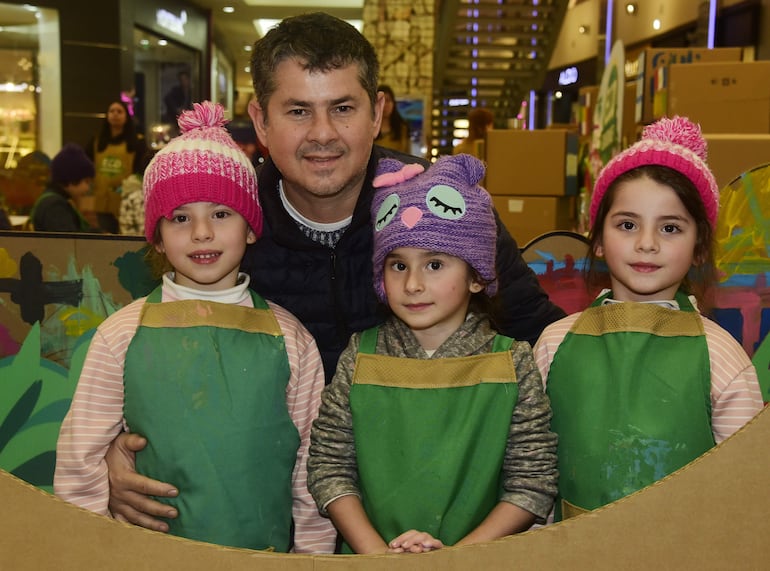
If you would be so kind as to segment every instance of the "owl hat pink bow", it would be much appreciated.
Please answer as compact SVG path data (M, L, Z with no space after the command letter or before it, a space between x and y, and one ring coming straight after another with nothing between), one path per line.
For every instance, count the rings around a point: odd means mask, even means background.
M389 253L400 247L414 247L448 254L463 259L487 282L485 292L492 297L497 291L495 263L497 228L490 195L479 184L485 173L484 164L473 156L463 154L440 158L426 170L421 165L400 163L397 159L387 158L380 160L373 184L376 189L371 208L374 237L373 258L373 279L376 292L381 301L387 302L383 283L384 260Z

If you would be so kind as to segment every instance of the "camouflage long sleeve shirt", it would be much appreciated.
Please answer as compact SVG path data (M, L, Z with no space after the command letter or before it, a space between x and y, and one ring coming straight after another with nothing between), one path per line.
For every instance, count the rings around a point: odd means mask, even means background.
M543 522L551 509L557 490L556 434L550 431L551 410L529 343L515 341L511 349L519 387L518 400L512 416L502 472L503 490L499 499L514 504L536 515L538 522ZM352 494L360 497L356 456L349 396L361 334L355 333L340 358L333 381L323 390L321 407L312 429L308 465L308 487L322 513L326 514L326 506L339 497ZM392 317L381 326L376 348L376 354L419 359L471 356L490 352L495 335L486 317L470 313L464 324L442 344L429 358L410 329L401 321Z

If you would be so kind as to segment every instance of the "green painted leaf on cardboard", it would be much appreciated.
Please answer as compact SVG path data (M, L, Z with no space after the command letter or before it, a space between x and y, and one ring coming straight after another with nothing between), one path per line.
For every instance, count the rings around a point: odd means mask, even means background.
M37 380L32 383L16 402L6 416L0 423L0 453L15 434L20 431L28 420L38 400L41 390L42 380Z
M0 453L0 468L13 473L17 468L41 453L49 451L55 451L61 424L60 422L41 424L30 427L25 426L23 430L17 432Z
M30 459L10 473L50 493L53 493L53 478L56 456L54 451L46 451Z
M41 357L40 325L35 323L30 330L19 351L16 355L0 359L0 468L20 477L31 483L49 491L53 475L56 444L61 423L69 407L82 363L82 355L78 355L79 365L73 374L58 364ZM77 347L83 353L88 345L87 339ZM90 340L92 332L86 337Z
M67 399L64 399L54 402L42 409L32 415L27 422L27 426L33 426L50 422L61 422L68 411L71 403L71 398Z

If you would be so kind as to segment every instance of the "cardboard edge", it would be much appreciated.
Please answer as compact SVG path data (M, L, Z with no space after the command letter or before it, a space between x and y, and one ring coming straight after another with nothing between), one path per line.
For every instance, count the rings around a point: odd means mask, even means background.
M4 472L0 472L0 495L4 508L0 526L0 550L6 568L22 571L54 567L63 570L107 568L114 569L253 569L255 565L265 570L428 569L502 568L520 560L537 569L727 568L759 568L768 564L770 546L761 533L770 510L770 497L763 492L770 480L770 454L766 454L770 428L770 414L765 410L729 439L685 467L649 487L601 509L558 524L484 544L449 548L422 555L352 556L275 554L223 547L155 533L93 514L60 500Z

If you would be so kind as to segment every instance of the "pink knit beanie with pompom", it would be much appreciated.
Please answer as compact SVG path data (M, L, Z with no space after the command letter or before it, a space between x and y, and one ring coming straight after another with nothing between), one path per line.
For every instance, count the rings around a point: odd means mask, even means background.
M676 116L672 118L663 118L645 128L641 140L611 159L599 174L594 187L590 207L590 223L593 228L599 206L608 188L617 177L636 168L649 165L656 165L671 168L688 178L696 187L703 202L710 225L715 228L719 205L719 190L715 179L706 162L707 156L707 144L701 133L700 126L683 117Z
M248 157L235 143L230 134L224 127L226 123L223 107L210 101L193 104L193 109L182 113L177 121L183 134L172 140L158 152L145 170L143 181L145 204L145 237L152 243L157 224L161 217L170 218L174 210L182 205L194 202L211 202L229 207L241 214L258 238L262 231L262 212L258 201L256 172Z

